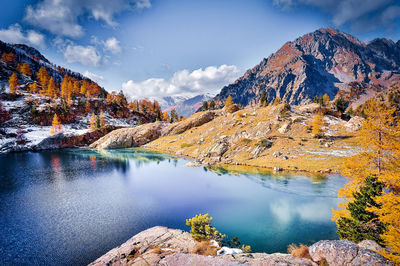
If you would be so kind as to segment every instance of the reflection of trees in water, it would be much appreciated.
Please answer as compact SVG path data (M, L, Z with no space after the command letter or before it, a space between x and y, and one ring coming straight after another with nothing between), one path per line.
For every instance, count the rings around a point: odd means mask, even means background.
M222 166L213 166L203 167L204 171L211 171L219 175L226 175L243 176L269 189L280 190L285 192L306 195L313 195L318 194L324 196L323 192L326 196L330 197L329 193L325 193L329 190L327 181L329 177L319 174L315 175L301 175L293 173L274 173L267 169L254 167L247 167L237 166L226 165ZM308 182L304 183L299 182L293 189L290 184L301 179L299 178L307 179ZM299 186L304 186L303 190L299 189ZM337 190L336 185L333 189L333 190Z

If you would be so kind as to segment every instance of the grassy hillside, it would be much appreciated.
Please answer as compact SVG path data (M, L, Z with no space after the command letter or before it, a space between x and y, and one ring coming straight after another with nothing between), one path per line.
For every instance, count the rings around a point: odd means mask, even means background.
M180 134L162 137L146 145L148 149L194 158L198 164L223 164L253 166L271 168L277 167L286 170L300 170L314 172L334 172L338 170L343 157L352 156L356 150L354 132L357 128L360 120L356 118L346 121L329 114L324 115L324 137L316 138L312 135L310 124L319 108L318 104L313 104L305 106L289 106L283 104L267 107L249 107L231 114L221 110L215 111L215 119L201 126L192 128ZM193 115L190 119L194 120L205 112L201 112ZM323 112L334 114L330 109L323 109Z

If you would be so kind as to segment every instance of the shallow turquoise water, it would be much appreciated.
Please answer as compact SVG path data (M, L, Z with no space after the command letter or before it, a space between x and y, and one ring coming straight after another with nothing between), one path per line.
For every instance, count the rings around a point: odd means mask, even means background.
M0 155L0 265L32 264L43 265L85 265L114 247L119 245L138 232L156 225L161 225L189 230L184 221L198 213L210 213L214 218L213 224L220 231L230 236L238 236L241 241L252 246L253 251L272 252L285 252L289 243L301 243L310 244L322 239L337 239L335 223L331 221L331 209L337 206L336 190L346 182L341 176L332 176L327 179L314 179L298 175L282 176L241 174L233 175L228 172L186 167L187 161L166 155L147 153L137 150L122 150L99 153L94 151L71 149L67 150L32 153L20 153Z

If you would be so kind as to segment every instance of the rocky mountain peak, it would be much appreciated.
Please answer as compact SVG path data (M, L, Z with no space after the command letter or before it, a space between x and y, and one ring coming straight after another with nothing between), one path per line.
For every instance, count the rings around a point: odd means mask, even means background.
M394 81L399 79L400 71L400 57L399 42L395 43L391 40L383 39L376 39L368 43L364 43L349 34L330 28L316 30L302 36L293 41L287 42L276 52L265 58L257 65L246 73L232 84L224 87L215 99L223 102L230 94L236 103L243 105L255 104L259 101L262 91L266 92L268 101L272 101L278 96L292 104L307 104L316 96L321 96L326 93L333 99L339 95L356 105L379 92L393 85ZM363 88L361 92L353 93L354 88Z

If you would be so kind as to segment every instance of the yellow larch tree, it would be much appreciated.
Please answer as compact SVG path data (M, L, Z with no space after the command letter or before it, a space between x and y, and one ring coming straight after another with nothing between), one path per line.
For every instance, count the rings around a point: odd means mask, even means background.
M25 62L20 66L20 67L19 71L23 74L30 77L32 76L32 71L29 64Z
M325 93L322 98L322 103L325 107L330 101L330 99L329 95Z
M104 112L101 112L99 117L100 121L100 127L101 129L105 129L106 127L106 120L104 114Z
M229 95L226 100L224 105L225 107L225 111L229 113L231 113L236 112L239 108L234 104L232 96Z
M164 112L163 115L162 119L164 120L162 121L170 121L170 116L169 118L168 112Z
M323 124L323 119L324 115L323 115L322 111L320 111L315 114L312 123L311 121L312 131L312 135L317 138L319 137L323 137L324 133L322 128L324 123Z
M364 112L367 118L363 122L361 130L358 132L357 141L362 151L356 155L345 160L343 166L342 173L349 181L344 188L338 190L338 196L345 201L338 205L340 209L333 211L333 220L337 221L341 217L349 217L349 213L346 208L349 202L354 201L353 193L359 190L365 183L367 176L377 176L379 181L383 182L386 187L381 196L374 198L381 207L368 208L368 210L377 214L380 221L386 225L386 231L381 236L386 247L388 248L389 252L384 251L383 255L390 259L393 264L400 265L400 155L400 125L395 126L396 124L394 117L395 108L389 108L384 104L375 100L369 100L365 105Z
M91 131L95 131L97 128L96 123L97 119L94 113L92 113L89 124L89 130Z
M281 104L282 100L279 96L275 98L273 104L273 105L277 105Z
M52 123L52 127L50 131L51 135L54 135L59 133L62 132L62 127L61 122L60 122L58 117L57 114L54 114L53 120Z
M29 91L34 93L38 92L38 87L36 82L34 82L28 85Z
M18 82L18 78L14 71L9 79L9 82L10 94L16 94L18 91L18 87L19 83Z
M57 96L56 89L56 84L52 76L49 80L49 81L47 86L46 95L52 98L55 98Z
M40 85L42 88L42 92L45 93L45 89L47 88L47 85L50 78L46 69L47 68L41 67L37 73L36 75Z

